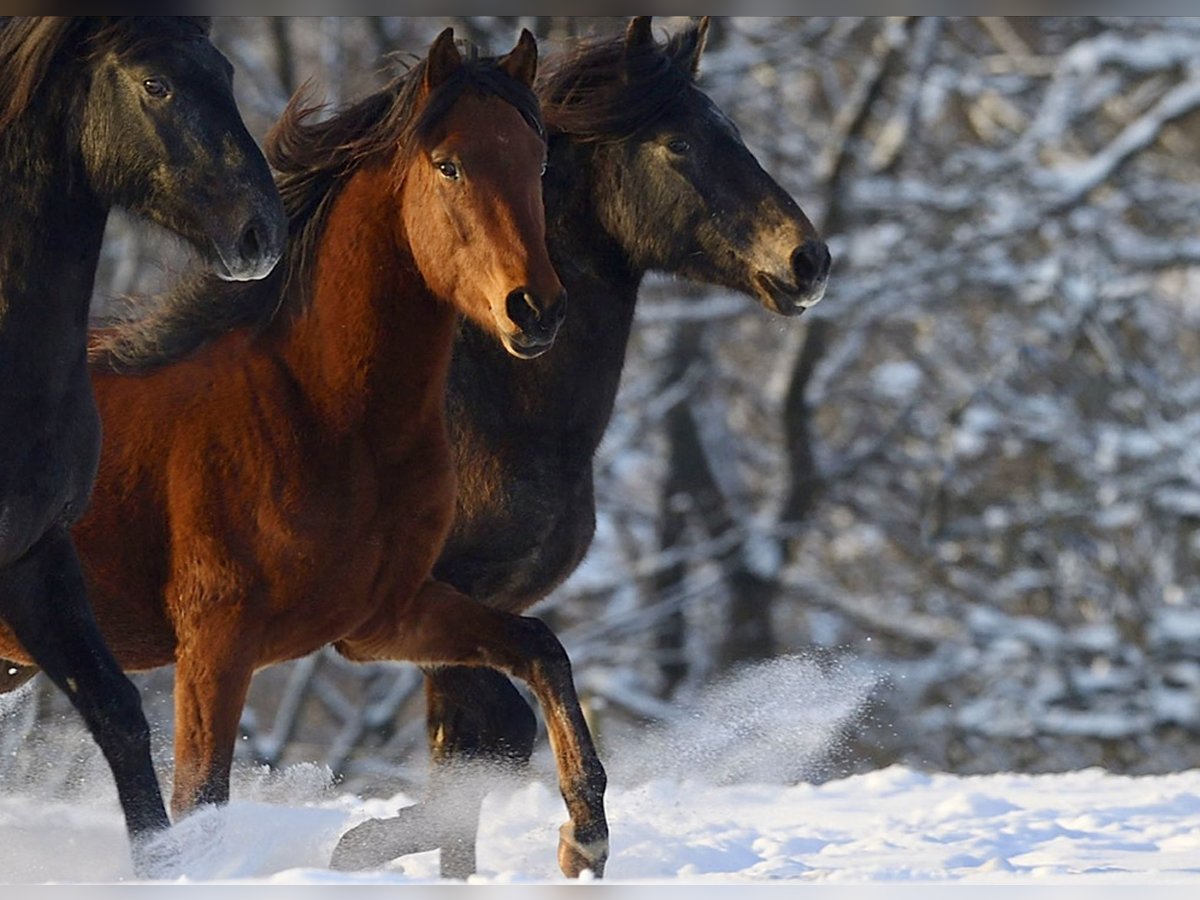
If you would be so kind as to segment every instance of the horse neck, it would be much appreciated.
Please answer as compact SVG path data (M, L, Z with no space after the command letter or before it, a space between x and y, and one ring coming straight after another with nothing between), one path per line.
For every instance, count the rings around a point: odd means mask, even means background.
M392 181L386 168L360 170L349 179L334 202L319 239L308 308L286 333L284 354L295 379L328 428L335 432L373 435L383 452L388 444L403 440L411 427L443 419L443 397L457 312L429 292L395 226L397 204Z
M87 185L78 138L78 126L68 101L53 92L0 134L0 210L4 210L4 223L0 230L0 359L18 350L10 335L19 335L21 356L35 367L59 365L66 347L83 354L86 338L87 316L108 210ZM15 364L10 355L5 364Z
M561 446L577 448L579 458L590 461L611 416L623 366L639 287L644 272L636 268L620 240L605 231L593 197L603 188L591 145L574 144L561 135L552 140L548 174L543 188L547 219L547 243L552 262L567 292L567 316L553 348L532 362L514 359L479 329L464 324L454 364L453 387L457 407L478 426L519 432L522 426L536 431L542 444L556 432ZM489 409L504 409L498 421L486 422Z

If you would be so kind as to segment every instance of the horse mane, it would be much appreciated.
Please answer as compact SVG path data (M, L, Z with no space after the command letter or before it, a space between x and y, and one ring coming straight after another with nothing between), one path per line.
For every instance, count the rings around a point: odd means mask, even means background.
M325 119L316 119L326 108L311 102L307 88L296 91L265 141L265 155L276 171L276 180L289 222L289 236L283 257L270 275L258 282L225 282L210 272L195 271L157 302L154 313L94 332L89 352L92 362L119 371L146 371L178 360L238 327L262 331L286 308L296 317L307 307L312 273L321 234L341 188L355 169L394 157L394 168L401 171L424 146L432 131L464 92L497 97L512 105L538 134L545 134L537 98L531 90L500 68L497 57L482 57L469 46L460 66L423 101L422 88L428 60L415 62L378 91Z
M537 89L547 126L551 132L569 135L574 140L585 142L603 142L623 140L658 119L694 81L694 75L686 61L702 39L701 27L695 25L673 35L664 45L653 41L628 46L624 35L581 41L542 70Z
M203 37L209 33L211 17L95 17L21 16L17 17L0 17L0 133L20 118L29 107L55 62L65 54L72 54L85 63L110 51L124 54L145 46L165 41Z

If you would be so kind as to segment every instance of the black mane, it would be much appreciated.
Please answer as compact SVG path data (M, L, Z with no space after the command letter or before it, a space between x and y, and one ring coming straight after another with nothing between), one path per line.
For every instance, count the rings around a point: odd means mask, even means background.
M545 134L535 94L498 66L496 57L480 57L471 49L460 65L423 104L421 92L427 61L420 61L379 90L326 120L312 121L323 108L309 103L306 91L296 92L266 141L266 156L277 172L276 180L289 221L288 245L282 260L269 277L257 282L226 282L207 272L194 273L156 303L156 311L143 318L118 324L94 334L90 351L92 362L119 371L144 371L176 361L223 334L241 327L264 329L284 307L298 313L305 307L318 242L333 204L348 176L362 165L394 155L396 168L403 168L422 147L431 131L465 92L499 97L517 109L538 134Z
M693 83L694 74L685 63L703 36L697 25L673 35L664 45L653 42L629 45L623 35L581 42L544 70L538 82L538 92L547 126L551 131L567 134L575 141L596 142L623 140L661 117Z

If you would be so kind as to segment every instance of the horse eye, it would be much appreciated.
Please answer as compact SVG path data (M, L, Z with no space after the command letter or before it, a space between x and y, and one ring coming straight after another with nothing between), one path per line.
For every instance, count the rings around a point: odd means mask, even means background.
M676 154L684 154L691 150L691 145L687 140L680 138L676 138L669 141L667 146L670 151Z
M171 93L171 87L169 82L165 78L159 77L151 77L143 80L142 84L143 88L148 95L157 99L162 99L168 97Z
M548 168L548 164L546 161L542 161L540 168L540 173L543 177L547 172Z
M436 162L435 164L440 173L445 177L452 180L458 179L460 174L458 166L454 162L447 160Z

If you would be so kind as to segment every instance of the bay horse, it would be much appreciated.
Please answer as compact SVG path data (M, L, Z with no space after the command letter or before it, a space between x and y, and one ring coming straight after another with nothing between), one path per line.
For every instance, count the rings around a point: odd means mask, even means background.
M230 65L208 39L208 19L191 17L20 17L0 19L0 429L0 626L70 699L110 764L139 870L148 837L169 824L150 756L149 732L137 691L117 666L96 628L69 528L87 503L96 470L101 431L86 365L88 311L109 207L122 206L182 236L227 279L255 279L267 274L281 254L285 230L282 206L265 160L243 124L233 99ZM0 677L10 689L32 672L5 666Z
M542 622L485 606L430 576L455 512L455 474L445 421L445 387L458 320L466 316L507 354L526 361L548 350L562 322L565 295L546 251L541 181L547 146L533 85L538 47L528 31L503 58L462 58L447 28L423 60L388 86L328 120L313 123L301 97L294 97L267 143L291 222L286 263L260 285L230 286L207 279L180 287L175 299L208 294L214 323L151 322L98 336L92 379L107 426L94 503L74 529L103 633L126 670L175 663L175 813L226 799L240 714L253 671L331 645L352 660L409 660L423 665L492 666L528 683L544 710L570 820L560 831L559 862L568 875L604 871L608 833L603 806L605 776L581 712L565 650ZM266 294L281 308L268 323L241 325L174 365L158 366L156 346L186 347L190 331L224 332L232 309L267 305L237 298ZM19 644L0 633L0 654L24 663Z
M830 252L796 202L767 174L744 144L735 125L695 83L709 24L704 18L660 44L652 34L650 17L634 17L621 37L582 42L544 72L537 88L550 137L544 194L550 255L571 299L571 313L553 350L529 364L511 364L474 325L464 323L456 339L446 401L459 486L454 526L434 569L436 577L481 602L515 614L548 597L575 569L590 547L595 525L593 458L612 414L641 280L651 270L744 292L776 315L797 316L823 298L831 265ZM474 824L463 834L461 815L439 834L437 805L462 760L528 761L537 726L525 701L501 673L483 668L442 667L426 669L427 722L433 770L429 801L403 809L396 818L368 821L345 836L337 855L346 867L368 868L400 855L441 847L444 875L462 878L474 871Z

